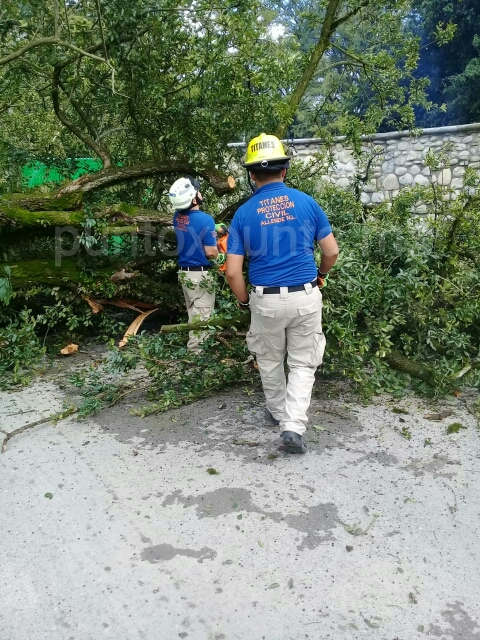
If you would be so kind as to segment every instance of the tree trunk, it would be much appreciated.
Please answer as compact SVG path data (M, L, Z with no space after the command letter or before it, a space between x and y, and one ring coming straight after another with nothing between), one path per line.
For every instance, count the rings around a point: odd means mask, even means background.
M86 274L78 265L75 259L62 258L61 262L61 266L55 266L55 259L39 260L27 260L9 264L11 271L11 278L14 289L19 286L34 284L58 285L67 284L83 284L86 280L90 281L90 287L92 287L92 278ZM107 280L115 270L114 266L98 270L98 280Z
M398 371L406 373L411 376L424 381L433 386L436 384L435 376L435 372L427 366L418 363L408 358L396 351L392 351L384 358L390 367Z
M336 13L340 4L340 0L329 0L326 11L319 40L313 50L308 60L301 77L295 89L287 99L285 113L274 132L277 137L283 138L293 117L296 112L309 85L316 72L319 63L325 52L330 46L330 39L335 28L335 19Z
M11 270L11 279L14 290L23 287L33 285L60 286L75 290L79 289L79 295L103 299L130 298L134 297L140 301L154 303L157 307L164 299L169 307L177 309L183 304L183 298L179 298L176 271L173 272L174 281L172 282L172 271L167 271L160 276L151 277L148 273L140 270L143 265L127 264L113 264L96 269L92 276L91 271L85 272L78 264L74 257L62 257L61 265L57 266L54 259L41 259L27 260L7 263Z
M30 194L8 194L0 197L0 227L4 226L12 228L17 227L66 225L71 224L78 225L83 218L83 214L80 210L82 203L82 195L74 194L59 197L55 194L32 193Z
M52 194L47 195L35 193L33 194L13 194L0 197L0 228L13 229L31 227L43 227L66 226L81 227L81 223L85 217L85 213L81 206L81 195L76 194L64 196L59 198ZM168 226L172 224L173 213L147 209L123 203L106 208L95 216L98 218L105 218L115 227L145 224Z

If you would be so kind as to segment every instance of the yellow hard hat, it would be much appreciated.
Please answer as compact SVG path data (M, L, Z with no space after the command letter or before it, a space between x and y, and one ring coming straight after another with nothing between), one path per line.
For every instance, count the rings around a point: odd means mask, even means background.
M275 169L288 168L290 157L286 155L281 141L275 136L262 133L250 141L248 145L246 154L244 158L244 167L251 168L256 167L264 169Z

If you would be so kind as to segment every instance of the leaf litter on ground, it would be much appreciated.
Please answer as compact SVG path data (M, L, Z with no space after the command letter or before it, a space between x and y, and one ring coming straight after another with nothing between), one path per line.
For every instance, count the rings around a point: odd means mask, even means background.
M357 536L364 535L368 532L375 522L379 516L378 514L374 514L372 519L364 530L360 525L355 523L352 525L347 524L339 519L336 521L343 526L346 531L352 535Z

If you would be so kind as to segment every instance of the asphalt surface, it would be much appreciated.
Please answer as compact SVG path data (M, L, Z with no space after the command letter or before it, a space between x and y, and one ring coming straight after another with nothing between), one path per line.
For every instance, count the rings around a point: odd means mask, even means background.
M351 639L408 640L428 638L480 640L480 435L477 424L460 399L433 406L411 396L396 404L382 397L366 408L340 390L318 388L312 404L308 455L293 456L282 453L277 430L266 422L261 394L247 395L240 390L162 415L143 419L130 416L128 404L117 406L81 423L72 417L57 424L43 424L11 439L0 459L1 516L0 527L0 640L194 639L223 640ZM0 394L0 428L7 432L61 409L66 397L56 384L46 380L20 392ZM453 414L437 421L423 417L442 407ZM458 421L466 428L447 435L447 426ZM396 406L409 413L395 413Z

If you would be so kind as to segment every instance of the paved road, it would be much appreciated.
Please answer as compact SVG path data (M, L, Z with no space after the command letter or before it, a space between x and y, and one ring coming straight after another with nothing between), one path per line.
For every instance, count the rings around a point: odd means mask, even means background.
M86 423L70 418L54 426L46 424L12 439L0 460L1 511L0 640L155 640L159 639L226 640L348 639L413 640L426 637L469 640L480 639L480 436L471 415L457 402L452 416L438 423L422 417L429 411L423 402L409 397L401 404L409 413L400 415L379 400L367 408L345 401L340 392L326 400L319 396L312 405L309 454L291 457L278 450L277 431L266 423L260 395L247 397L238 392L145 420L130 416L127 405L105 411ZM0 395L0 428L10 430L61 408L64 394L49 381L19 393ZM457 420L468 428L447 436L446 426Z

